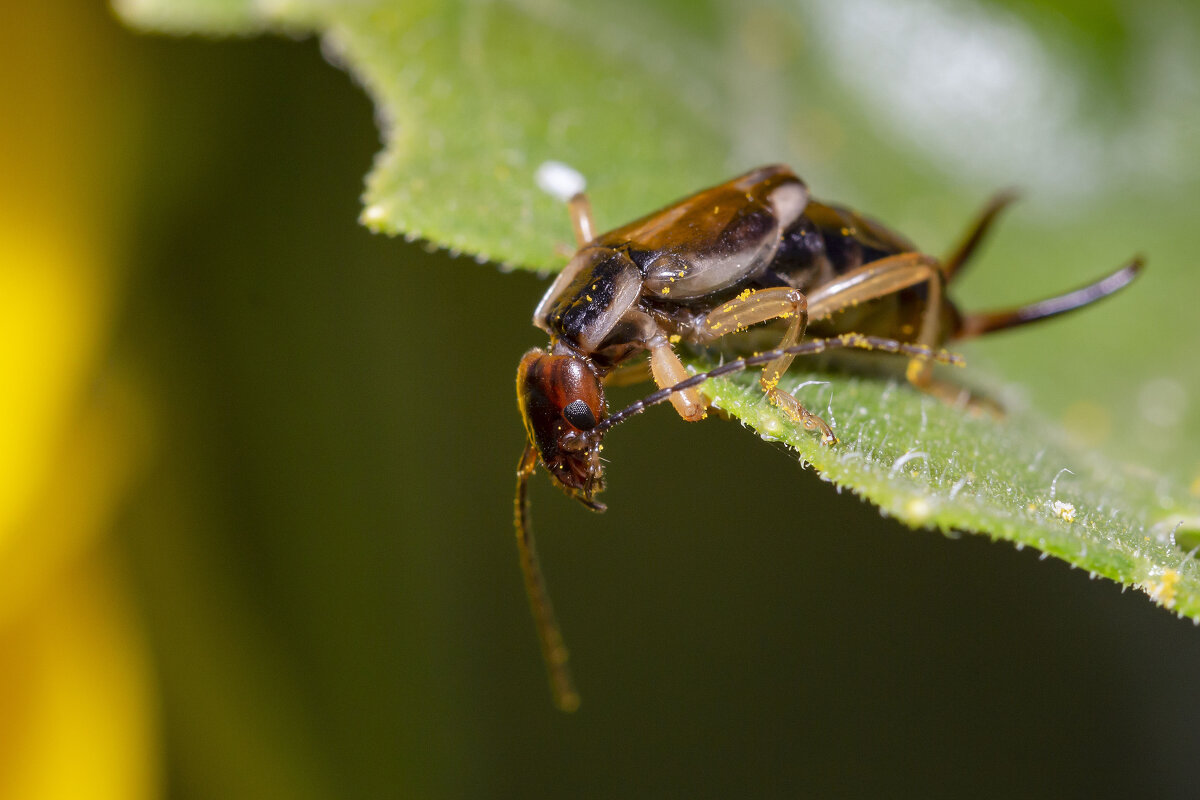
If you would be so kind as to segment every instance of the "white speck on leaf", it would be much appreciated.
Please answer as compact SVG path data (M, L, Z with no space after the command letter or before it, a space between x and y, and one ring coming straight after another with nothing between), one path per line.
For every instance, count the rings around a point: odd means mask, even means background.
M534 177L537 185L541 190L564 202L568 201L572 197L584 191L586 187L586 181L583 175L577 170L563 162L553 161L545 161L537 169Z

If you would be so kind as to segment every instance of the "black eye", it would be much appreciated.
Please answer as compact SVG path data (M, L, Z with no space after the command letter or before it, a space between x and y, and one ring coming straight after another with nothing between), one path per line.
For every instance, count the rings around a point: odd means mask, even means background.
M571 424L578 429L586 431L592 429L596 424L596 420L591 410L583 399L577 399L568 404L563 410L563 417Z

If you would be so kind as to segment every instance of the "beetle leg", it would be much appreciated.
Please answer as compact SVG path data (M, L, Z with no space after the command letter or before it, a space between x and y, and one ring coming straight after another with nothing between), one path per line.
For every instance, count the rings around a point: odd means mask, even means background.
M926 307L916 343L927 346L934 346L940 341L938 328L942 312L944 277L937 260L930 256L919 253L904 253L877 260L853 270L812 292L809 297L809 315L812 320L824 319L842 310L924 283L929 287ZM929 391L932 384L932 365L928 360L912 359L908 366L906 377L913 385Z
M789 323L778 349L791 347L800 341L808 320L808 300L802 292L788 287L778 287L752 291L747 291L709 312L700 326L699 340L703 343L743 330L751 325L776 319L790 319ZM779 381L795 358L793 354L785 354L771 361L766 365L760 378L760 384L771 402L783 410L786 415L809 430L819 430L824 444L834 444L837 438L824 420L808 411L793 395L778 387Z
M624 386L637 384L652 379L653 375L649 361L643 360L633 364L625 365L618 367L606 375L603 380L605 387Z
M970 259L974 252L985 236L998 215L1018 197L1016 191L1008 190L994 196L980 213L956 248L942 263L941 268L947 282L953 279L957 273Z
M668 388L690 377L685 367L672 348L666 337L659 334L647 343L650 354L650 367L656 384L661 388ZM707 405L696 387L672 394L671 403L679 415L686 421L699 421L707 416Z
M590 203L586 195L581 192L572 196L568 201L568 209L572 222L578 246L582 247L592 241L595 237Z

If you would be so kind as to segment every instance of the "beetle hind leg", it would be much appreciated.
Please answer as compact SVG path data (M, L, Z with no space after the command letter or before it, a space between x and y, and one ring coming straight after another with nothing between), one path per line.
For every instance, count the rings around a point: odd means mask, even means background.
M854 269L812 293L809 298L811 319L816 320L825 319L849 308L922 284L927 285L927 302L915 343L929 347L934 346L943 339L940 324L943 309L945 278L937 260L929 256L914 252L889 256ZM906 375L911 384L922 390L935 394L931 363L924 359L912 359L909 364Z
M700 338L702 342L709 342L728 334L738 332L754 324L777 319L791 320L777 349L784 349L799 343L808 322L808 303L804 293L788 287L776 287L756 291L748 290L705 315ZM781 378L796 357L792 354L784 354L765 365L759 381L769 401L780 409L792 420L802 425L807 430L820 432L822 444L834 444L837 440L830 426L820 417L807 410L791 393L779 388Z
M964 410L977 417L989 415L996 418L1003 418L1005 414L1004 409L999 403L964 386L935 377L930 365L924 365L918 360L911 360L906 373L907 379L914 387L952 407Z

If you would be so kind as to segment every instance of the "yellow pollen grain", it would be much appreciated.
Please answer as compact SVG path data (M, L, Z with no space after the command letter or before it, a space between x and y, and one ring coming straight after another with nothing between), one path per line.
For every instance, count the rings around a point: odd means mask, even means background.
M1073 504L1055 500L1052 505L1052 510L1059 518L1068 523L1074 523L1076 516L1076 509Z
M661 294L665 295L669 294L670 288L668 285L667 287L663 287L661 291Z
M593 301L593 299L591 295L586 295L585 297L588 303L594 302Z
M669 342L672 344L678 344L682 340L682 336L679 334L673 334L668 337Z
M1163 572L1160 581L1148 581L1145 588L1151 599L1167 607L1173 607L1176 597L1176 587L1180 577L1177 571L1172 569L1168 569Z
M931 515L933 508L927 499L921 497L917 497L909 500L905 505L904 510L914 521L922 521L926 519Z

